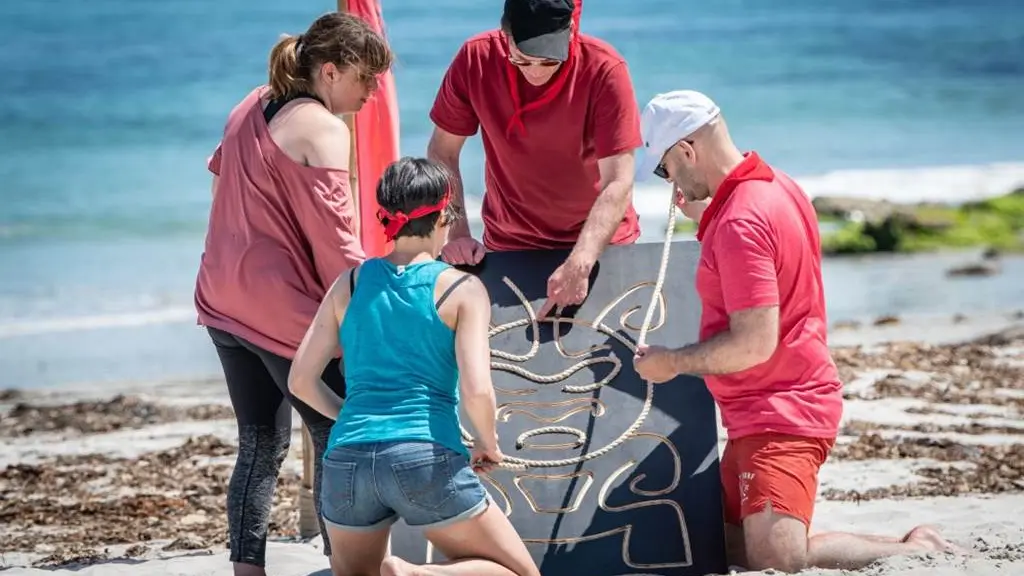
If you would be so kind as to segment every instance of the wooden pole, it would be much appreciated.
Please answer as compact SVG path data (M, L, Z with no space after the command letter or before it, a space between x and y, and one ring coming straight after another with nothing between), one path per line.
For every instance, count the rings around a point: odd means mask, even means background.
M302 431L302 448L303 468L299 499L299 532L301 538L311 538L319 534L319 525L316 510L316 503L313 496L314 469L313 464L314 453L312 441L308 428L303 424Z

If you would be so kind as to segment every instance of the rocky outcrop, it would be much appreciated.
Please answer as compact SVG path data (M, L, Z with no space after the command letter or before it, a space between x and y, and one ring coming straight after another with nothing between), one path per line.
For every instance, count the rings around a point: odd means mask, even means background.
M861 222L877 226L885 225L886 222L896 223L913 228L936 230L948 228L954 224L950 213L951 206L933 203L911 204L898 204L887 201L858 198L822 196L814 199L812 203L818 215L854 222Z
M972 247L1024 252L1024 188L1003 196L954 204L927 203L901 204L888 201L849 197L821 196L811 201L821 221L834 220L829 225L830 230L824 231L822 247L827 254L854 254L868 252L899 252ZM951 275L985 275L999 273L999 267L987 262L952 271Z
M964 265L953 267L947 270L946 275L950 277L967 276L990 276L1000 273L1002 270L999 251L991 248L985 250L982 254L982 260L977 262L969 263Z
M880 222L897 212L910 212L906 206L884 201L860 198L821 196L814 199L812 203L818 215L826 217L856 222Z
M997 274L1002 271L997 262L989 261L968 264L951 268L945 274L950 277L977 276L989 276Z
M811 201L820 217L825 217L839 219L859 226L859 233L871 241L872 252L892 252L901 250L901 241L907 233L941 233L956 225L955 214L950 207L936 204L897 204L882 200L822 196Z

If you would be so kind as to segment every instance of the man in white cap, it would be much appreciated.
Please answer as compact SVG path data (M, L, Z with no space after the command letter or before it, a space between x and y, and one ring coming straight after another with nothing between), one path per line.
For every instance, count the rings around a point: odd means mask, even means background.
M707 96L695 91L678 91L657 95L644 109L640 121L644 141L636 181L655 175L672 183L679 207L698 222L697 238L702 250L695 285L703 303L698 343L675 349L652 346L640 348L634 361L637 372L645 379L662 383L682 374L701 374L720 409L729 440L720 462L730 562L754 570L775 569L793 573L812 566L855 570L884 557L953 548L932 529L918 526L900 539L835 533L808 536L818 484L818 472L834 445L842 413L842 383L827 345L827 326L817 217L808 197L790 177L765 163L756 152L742 153L732 141L718 106Z

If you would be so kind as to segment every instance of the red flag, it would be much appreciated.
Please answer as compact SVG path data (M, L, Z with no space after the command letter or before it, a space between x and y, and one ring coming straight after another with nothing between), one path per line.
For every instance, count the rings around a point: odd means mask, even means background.
M376 201L376 187L385 167L399 159L399 109L394 76L390 70L378 77L378 89L374 97L369 100L355 117L355 149L357 157L358 194L360 210L361 243L368 258L382 256L390 252L393 244L386 239L383 227L376 217L379 206ZM386 38L384 22L379 0L347 0L348 12L363 19L378 33Z

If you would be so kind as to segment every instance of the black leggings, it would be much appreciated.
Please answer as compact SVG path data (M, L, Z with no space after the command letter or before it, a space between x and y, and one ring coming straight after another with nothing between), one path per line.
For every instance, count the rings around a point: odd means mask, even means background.
M222 365L238 426L239 444L237 461L229 483L227 498L230 554L230 561L265 566L266 540L273 496L281 465L288 451L291 437L291 411L294 407L309 430L314 448L314 500L324 546L324 554L330 557L330 544L320 511L321 461L334 420L327 418L290 394L286 385L292 361L264 350L243 339L223 331L207 327ZM345 385L338 359L332 359L322 376L324 382L341 397L345 397Z

